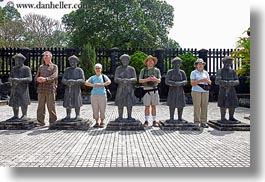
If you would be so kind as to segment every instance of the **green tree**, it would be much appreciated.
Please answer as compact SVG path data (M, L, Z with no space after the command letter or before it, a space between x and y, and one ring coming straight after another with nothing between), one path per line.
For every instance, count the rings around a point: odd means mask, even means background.
M236 50L231 53L231 56L236 59L241 59L242 65L236 70L238 75L245 75L249 76L250 74L250 37L239 37L239 40L237 42ZM250 34L250 30L248 30L243 33L247 33L246 32Z
M137 77L137 79L140 73L141 69L145 67L145 64L143 63L146 58L148 55L143 52L139 51L136 51L132 56L131 54L130 66L134 67L136 71Z
M8 6L4 7L5 8L0 7L0 47L19 47L23 46L24 40L23 41L24 36L23 35L25 31L24 24L22 21L20 13L13 7L6 7Z
M187 80L190 80L190 76L191 72L195 69L194 67L194 63L197 59L196 55L195 57L191 52L190 52L183 54L179 54L178 57L182 59L182 61L180 69L184 70L186 74L187 78ZM189 81L188 83L190 83Z
M80 59L80 66L83 70L85 75L86 80L87 79L91 76L95 74L94 71L94 66L96 62L96 53L95 48L93 48L91 44L89 42L85 44L82 49Z
M93 48L91 44L88 41L82 48L80 59L80 66L83 70L84 71L85 79L87 79L91 76L95 74L94 70L94 66L96 62L96 53L95 48ZM85 86L82 87L83 93L90 93L90 92L92 88Z
M141 47L147 47L151 48L164 47L168 44L168 37L167 37L169 29L173 26L173 7L164 1L153 0L139 1L135 0L131 1L124 0L116 1L111 1L103 0L99 1L89 0L81 0L81 3L89 8L81 8L66 15L65 14L62 20L67 30L71 34L70 39L70 46L76 47L80 47L86 42L93 42L95 48L109 47L107 48L116 47L122 48Z

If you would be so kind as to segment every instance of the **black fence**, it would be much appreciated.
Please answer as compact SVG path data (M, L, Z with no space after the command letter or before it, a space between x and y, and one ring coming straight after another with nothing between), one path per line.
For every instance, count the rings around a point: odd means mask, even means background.
M163 77L171 66L171 60L180 54L191 52L195 56L203 59L207 63L205 68L209 73L213 81L217 70L222 67L222 58L231 54L234 49L199 49L201 50L193 49L158 49L122 49L114 48L110 49L96 49L96 62L101 63L103 67L103 73L107 74L112 79L116 68L120 63L119 56L125 53L131 55L138 50L157 57L158 61L157 66L160 70ZM72 55L80 56L81 52L81 49L63 48L36 48L32 49L18 48L0 48L0 77L2 80L2 82L7 82L8 77L11 69L14 65L13 56L18 53L22 53L26 58L25 64L31 68L33 77L36 73L39 65L41 65L43 61L42 58L42 53L47 50L53 53L53 62L58 65L59 77L59 82L61 77L64 72L65 68L69 66L67 59ZM244 83L247 78L244 78L242 82L243 85L239 86L238 93L249 93L249 85ZM164 83L164 79L162 79L162 83L160 84L161 96L163 98L167 96L167 87ZM31 98L36 99L36 87L34 82L30 86L32 87L31 92ZM58 99L62 99L64 90L63 86L59 84L58 91ZM241 64L240 60L236 60L233 64L233 69L237 69ZM216 97L218 87L213 87L212 94L212 98ZM116 84L112 84L111 89L115 92L116 88ZM186 92L190 91L190 86L185 89Z
M203 49L199 50L195 49L166 49L168 50L160 49L128 49L124 50L124 49L113 48L111 49L96 49L96 62L103 64L103 72L106 74L114 74L115 69L119 63L119 56L125 53L132 55L135 51L139 50L146 53L158 57L158 62L157 66L160 70L162 74L167 72L167 69L171 67L171 60L180 54L191 52L195 56L202 58L207 63L206 69L211 76L216 74L217 70L222 67L221 59L225 56L230 55L233 49L208 49L210 50ZM36 74L38 66L42 63L42 53L47 50L51 51L53 55L53 62L58 65L59 74L63 74L66 67L69 67L68 63L67 58L74 54L79 57L82 51L78 49L62 48L36 48L32 49L10 48L0 48L0 75L9 75L11 68L14 64L12 57L17 53L21 53L26 56L25 65L29 66L32 70L32 75ZM240 60L236 60L233 65L233 69L237 69L241 64Z

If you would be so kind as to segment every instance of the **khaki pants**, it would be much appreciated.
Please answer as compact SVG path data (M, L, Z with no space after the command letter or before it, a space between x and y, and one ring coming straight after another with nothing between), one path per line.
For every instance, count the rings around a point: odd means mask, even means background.
M44 123L45 115L45 104L47 104L47 106L49 114L49 123L55 122L57 119L55 107L55 94L45 94L39 93L38 96L38 101L37 116L37 120L40 122Z
M91 102L93 113L93 118L95 119L99 119L99 118L103 120L104 118L105 120L105 114L107 102L107 96L105 95L91 95ZM99 115L100 112L100 117Z
M207 121L207 112L208 108L209 92L201 92L191 91L192 99L194 107L194 122L206 123Z

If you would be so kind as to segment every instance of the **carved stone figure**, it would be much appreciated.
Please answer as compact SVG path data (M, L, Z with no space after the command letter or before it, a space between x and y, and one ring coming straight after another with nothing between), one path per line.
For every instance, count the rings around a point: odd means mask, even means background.
M237 77L235 70L231 69L233 59L229 56L225 56L222 60L224 67L218 70L217 73L215 82L218 86L219 84L218 106L220 107L221 117L221 122L226 122L241 123L236 119L234 117L235 108L238 107L238 99L236 93L236 91L234 87L239 84L238 75ZM225 117L226 112L227 108L229 111L229 119L228 121Z
M169 86L169 90L167 100L167 105L169 106L170 116L170 117L169 121L175 121L174 118L175 108L179 109L178 110L178 121L184 121L182 117L183 109L185 106L185 96L183 86L185 86L187 84L187 80L185 72L182 70L180 70L180 66L182 61L179 57L175 57L172 61L173 69L169 70L167 73L165 81L165 84Z
M115 101L115 103L118 107L118 110L119 116L116 120L116 121L123 120L123 108L127 106L127 110L128 116L127 120L136 120L131 116L132 112L132 106L136 103L136 99L134 95L134 91L133 84L137 82L136 73L134 68L130 66L128 66L130 60L130 56L126 54L123 54L120 58L122 65L118 66L115 71L115 75L114 80L118 85Z
M63 75L62 82L66 87L64 96L63 105L66 109L66 117L62 121L66 121L70 120L71 110L73 108L75 108L76 117L73 119L76 121L81 120L80 115L80 108L82 105L81 87L85 82L84 73L82 69L76 66L78 65L79 59L74 55L68 58L70 66L71 67L66 68L66 69Z
M28 120L27 116L27 112L28 106L30 103L30 99L28 83L32 81L32 76L31 71L29 67L24 65L24 61L27 60L25 56L19 53L20 54L17 54L13 57L15 61L15 65L12 69L10 74L9 81L11 84L11 93L10 97L9 104L13 109L14 116L7 120L7 121L18 120L18 119L23 120ZM18 117L19 111L19 107L21 107L22 113L22 117L20 118Z

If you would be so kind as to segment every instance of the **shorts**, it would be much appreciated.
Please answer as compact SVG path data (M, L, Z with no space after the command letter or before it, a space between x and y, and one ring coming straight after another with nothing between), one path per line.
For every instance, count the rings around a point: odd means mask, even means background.
M160 101L158 90L154 91L151 91L146 93L143 98L143 104L146 106L154 105L158 105L159 103L159 99Z

